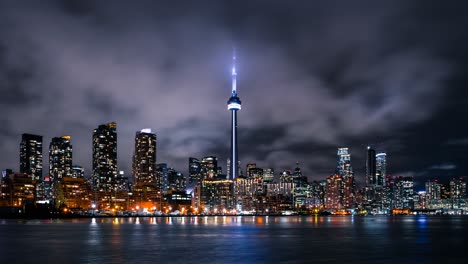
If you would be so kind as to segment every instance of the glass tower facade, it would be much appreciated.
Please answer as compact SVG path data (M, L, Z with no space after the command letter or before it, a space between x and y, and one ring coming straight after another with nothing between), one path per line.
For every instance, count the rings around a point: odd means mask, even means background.
M72 177L72 147L70 139L70 136L64 136L60 137L54 137L51 142L49 146L49 174L53 181L60 181L64 177Z
M42 142L42 136L30 134L22 134L22 140L20 144L20 173L25 173L29 175L33 180L42 180L43 161Z
M157 151L156 142L156 134L152 133L150 129L144 129L136 133L135 140L135 148L133 158L133 175L135 184L138 183L150 183L154 184L156 180L156 149Z
M112 191L116 184L115 180L117 176L117 140L116 123L112 122L113 123L104 124L97 127L93 132L93 186L95 190L104 191Z

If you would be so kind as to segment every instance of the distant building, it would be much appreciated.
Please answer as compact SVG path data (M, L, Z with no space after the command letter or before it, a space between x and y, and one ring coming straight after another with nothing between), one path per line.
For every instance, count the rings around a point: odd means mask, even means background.
M166 193L169 188L168 173L168 167L166 163L160 163L156 165L156 188L162 193Z
M291 171L287 170L283 170L280 175L280 183L292 183L293 181L291 173Z
M54 137L51 142L49 146L49 175L53 181L60 181L64 177L72 177L72 146L70 140L70 136L64 136L60 137Z
M110 123L101 125L93 131L93 172L92 177L94 190L103 191L109 192L113 190L115 186L115 179L117 176L117 140L116 123Z
M268 168L263 170L263 179L265 183L272 183L274 180L274 169L272 168Z
M22 140L20 144L20 173L24 173L30 176L33 180L37 181L42 180L43 159L42 140L42 136L29 134L22 134Z
M189 160L189 184L195 184L200 182L201 176L201 164L200 160L192 157L190 157Z
M84 178L63 177L60 183L60 195L63 200L59 201L69 208L75 209L86 210L91 207L91 187Z
M414 203L414 186L413 177L408 176L404 177L396 177L394 180L394 188L393 193L394 209L413 209Z
M211 213L223 213L224 210L230 210L234 209L234 202L233 181L229 180L215 180L207 179L202 181L201 194L201 205L204 212Z
M440 200L441 198L441 186L437 181L433 180L428 180L430 181L426 181L425 185L425 189L427 196L429 200Z
M348 151L348 148L338 148L337 157L337 174L338 174L344 177L349 177L354 175L353 173L353 169L351 163L351 155Z
M8 175L2 176L1 186L2 200L0 201L3 206L23 207L27 204L33 204L35 201L36 181L32 179L30 175L25 173L12 173Z
M466 182L461 178L457 179L452 179L450 182L450 199L465 199L466 197Z
M168 168L167 172L167 176L169 188L168 189L174 192L185 192L186 188L186 180L183 174L180 172L172 168Z
M376 184L376 151L369 146L367 148L366 171L366 186L372 186Z
M314 181L309 185L310 195L310 205L316 208L323 208L325 205L325 197L326 185L326 181Z
M325 189L325 208L330 209L343 209L343 201L342 197L343 183L343 176L338 174L327 177Z
M356 190L354 176L350 176L350 177L343 178L343 185L342 189L343 191L342 195L343 207L347 209L354 208L355 206L356 197L355 188Z
M144 129L136 133L135 140L135 146L133 158L133 176L135 184L142 183L155 185L156 177L156 155L157 151L156 140L156 134L152 133L151 129Z
M246 174L247 178L252 178L250 170L256 168L256 164L254 163L250 163L246 165Z
M202 180L207 179L216 179L217 175L217 170L218 166L217 159L215 156L206 156L208 157L204 157L201 162L201 176Z
M379 186L383 186L387 183L385 183L386 175L387 157L386 153L382 153L384 152L376 154L376 182L375 184Z

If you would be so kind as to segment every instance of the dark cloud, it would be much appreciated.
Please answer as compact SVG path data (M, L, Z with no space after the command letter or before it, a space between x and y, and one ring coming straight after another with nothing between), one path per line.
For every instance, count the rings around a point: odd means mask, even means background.
M0 3L0 77L2 120L8 121L0 133L3 157L0 166L17 168L19 138L21 133L37 133L45 136L45 147L51 137L67 134L72 136L75 162L84 166L90 173L92 129L105 122L117 121L119 137L119 167L129 172L135 131L149 126L158 133L158 159L186 172L188 156L217 155L224 164L229 148L229 114L225 106L229 93L229 63L232 46L236 45L238 50L239 94L244 106L239 114L240 156L243 164L255 161L261 166L271 166L280 169L293 166L298 160L306 173L313 178L321 178L334 172L337 147L350 146L357 176L362 178L366 145L370 144L388 152L390 171L395 174L411 171L417 174L434 164L450 159L456 167L453 173L466 174L462 156L458 154L464 146L443 144L454 138L466 138L459 131L466 130L466 123L456 123L466 112L460 91L468 82L464 76L467 37L464 29L466 22L462 2L439 3L396 1L389 3L330 1L320 3L271 1L256 1L224 3L213 1L200 4L177 2L169 4L157 1L139 1L135 3L120 1L34 1L14 3Z
M449 163L443 163L441 164L437 164L430 167L429 169L438 170L452 170L456 169L457 166L455 164Z

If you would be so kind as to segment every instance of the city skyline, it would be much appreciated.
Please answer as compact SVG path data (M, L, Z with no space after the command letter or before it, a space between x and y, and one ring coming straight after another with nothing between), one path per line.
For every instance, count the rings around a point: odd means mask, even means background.
M413 9L419 4L398 2L390 7L364 5L362 17L356 17L357 11L346 5L336 7L332 4L300 5L280 14L281 5L273 4L263 10L257 1L239 16L253 18L245 22L233 23L234 14L240 7L215 3L205 10L193 6L183 18L177 15L178 8L146 2L149 8L139 3L129 13L121 1L108 10L104 3L79 2L37 4L1 3L1 19L14 26L0 28L0 74L4 125L1 129L0 144L2 152L1 167L17 170L21 134L28 133L43 136L43 144L47 147L53 137L70 134L74 163L84 167L88 176L91 172L92 131L97 125L115 121L118 125L118 169L131 175L134 133L141 128L151 127L158 136L158 159L187 174L188 157L216 156L225 171L230 145L228 138L230 126L225 108L226 95L230 89L230 51L233 44L237 46L239 59L239 85L242 89L244 107L239 114L239 154L242 170L247 163L255 162L261 168L292 169L298 160L305 174L313 181L334 174L337 147L346 147L350 149L356 179L364 182L367 145L388 154L388 173L415 176L415 181L424 182L430 178L467 176L466 157L462 156L468 146L463 119L467 112L464 106L466 102L464 57L462 15L454 5L439 9L436 18L445 23L430 23L425 15ZM397 20L392 15L399 15L404 22L391 24ZM409 20L414 28L400 28ZM47 168L48 157L43 156L43 168ZM298 23L291 18L291 13L297 15ZM312 28L300 27L306 21ZM439 42L441 36L451 41ZM152 12L161 16L153 20ZM137 13L141 20L133 20ZM294 41L287 41L290 34Z

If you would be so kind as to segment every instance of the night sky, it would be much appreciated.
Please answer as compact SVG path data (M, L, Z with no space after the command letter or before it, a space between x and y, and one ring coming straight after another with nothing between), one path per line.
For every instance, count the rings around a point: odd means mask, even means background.
M227 109L227 101L230 95L230 74L232 46L237 48L238 93L243 107L238 115L239 155L244 171L246 163L255 162L261 167L274 167L277 171L294 168L297 160L309 179L322 179L335 172L337 147L349 147L356 176L361 183L364 179L366 146L370 145L388 154L388 172L394 175L411 175L420 183L428 179L468 176L468 88L468 6L462 1L217 1L0 1L0 168L19 169L19 145L22 133L44 135L44 168L48 166L48 146L53 136L72 135L74 163L84 166L88 176L91 172L92 130L102 123L117 122L119 169L130 175L135 131L151 127L158 136L157 163L164 162L187 174L188 157L217 156L225 171L230 144L230 115Z

